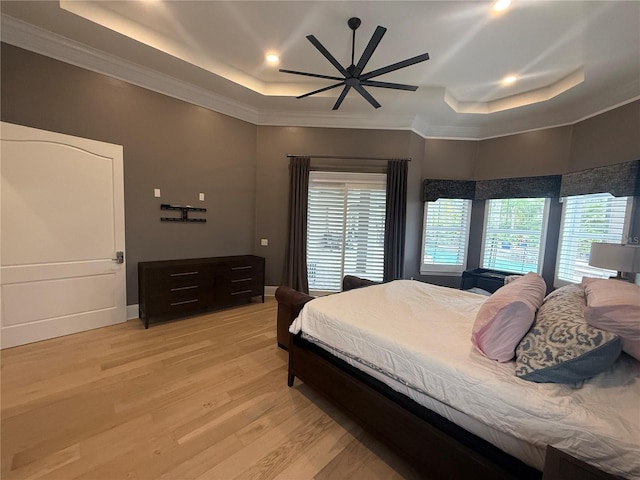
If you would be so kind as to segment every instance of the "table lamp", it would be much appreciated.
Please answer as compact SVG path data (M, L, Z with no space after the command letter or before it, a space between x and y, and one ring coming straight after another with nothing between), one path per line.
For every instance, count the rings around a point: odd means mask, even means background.
M640 272L640 245L601 243L592 243L589 261L589 265L593 266L617 271L616 279L625 279L622 273L635 273Z

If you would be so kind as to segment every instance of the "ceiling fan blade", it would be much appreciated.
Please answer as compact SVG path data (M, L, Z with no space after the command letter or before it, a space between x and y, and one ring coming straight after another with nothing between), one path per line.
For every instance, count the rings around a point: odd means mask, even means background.
M382 106L360 85L354 85L354 87L352 87L361 94L374 108L378 108Z
M340 64L322 44L312 35L308 35L306 38L311 42L344 77L348 77L349 75L345 68Z
M372 71L360 76L360 80L367 80L373 77L381 75L403 68L425 61L429 59L429 53L424 53L424 54L413 57L403 61Z
M279 69L279 72L293 74L307 76L321 78L326 79L339 80L343 80L343 78L337 77L311 73L295 71L291 70L283 69Z
M307 97L315 94L335 88L340 86L344 84L344 81L339 83L310 92L297 97L295 98L299 99Z
M387 30L386 28L379 26L376 29L355 68L353 75L354 77L358 77L365 67Z
M337 110L340 106L347 94L351 87L352 86L346 85L345 86L339 97L336 102L332 109L333 110Z
M370 80L361 80L361 85L368 86L394 89L411 91L415 91L419 88L417 86L385 82L382 82Z

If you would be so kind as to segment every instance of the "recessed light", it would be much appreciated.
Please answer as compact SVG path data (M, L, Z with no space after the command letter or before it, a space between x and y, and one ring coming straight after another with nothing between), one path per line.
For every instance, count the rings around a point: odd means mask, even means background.
M500 12L505 10L510 6L511 2L511 0L496 0L493 5L493 10L497 12Z
M517 76L513 75L508 75L501 80L501 83L504 85L510 85L514 84L517 80Z
M278 55L272 53L266 55L266 60L268 64L275 65L279 63L279 59Z

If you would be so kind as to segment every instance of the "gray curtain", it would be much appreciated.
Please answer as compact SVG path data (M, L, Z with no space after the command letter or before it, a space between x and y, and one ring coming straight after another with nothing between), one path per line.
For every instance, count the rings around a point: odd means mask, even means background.
M402 278L403 274L406 228L407 179L408 169L408 160L389 160L387 168L386 205L385 236L384 241L384 266L383 281L389 281Z
M306 256L307 234L307 216L310 162L310 157L291 157L289 167L289 196L288 219L288 231L281 284L305 293L309 293Z

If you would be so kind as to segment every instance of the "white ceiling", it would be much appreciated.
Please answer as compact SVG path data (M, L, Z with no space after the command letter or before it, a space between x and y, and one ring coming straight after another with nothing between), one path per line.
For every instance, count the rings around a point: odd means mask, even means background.
M640 1L512 1L511 9L496 15L488 2L438 1L423 2L377 1L151 1L90 1L68 0L40 2L1 1L3 41L95 70L258 124L411 129L426 137L485 138L545 127L572 123L640 97ZM378 24L388 29L364 72L428 52L430 60L376 78L375 80L419 85L417 92L366 87L383 106L376 110L352 89L338 111L331 111L341 87L299 100L296 96L337 82L282 73L265 63L265 53L279 53L281 68L333 76L341 75L305 37L312 33L346 68L351 62L351 32L346 21L353 16L361 17L362 23L356 34L356 62ZM499 80L508 74L517 74L521 80L511 87L502 87ZM495 113L460 113L468 111L491 111Z

